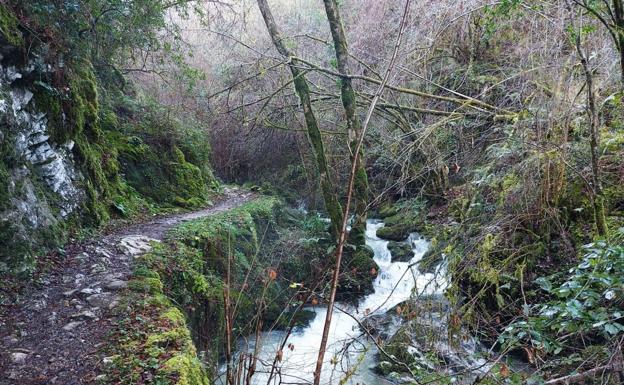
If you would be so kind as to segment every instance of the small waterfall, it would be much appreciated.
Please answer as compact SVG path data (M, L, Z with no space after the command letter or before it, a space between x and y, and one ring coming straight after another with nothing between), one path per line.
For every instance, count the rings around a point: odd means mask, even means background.
M373 249L375 260L379 266L379 273L374 283L374 292L362 298L357 306L337 303L332 322L321 384L389 384L394 383L374 372L376 347L363 334L359 323L367 316L382 315L395 306L415 295L441 295L447 285L445 267L441 265L432 273L421 273L416 266L429 247L429 243L418 234L411 234L407 241L411 243L414 255L409 262L392 262L392 257L388 247L388 242L377 237L376 230L385 225L380 220L367 220L366 244ZM269 384L290 383L311 383L316 362L327 309L323 306L305 308L317 314L308 326L295 330L288 339L287 347L283 352L279 373L274 375ZM285 335L284 331L262 332L259 359L252 383L266 385L269 378L270 366ZM238 350L252 352L255 347L255 335L239 341Z

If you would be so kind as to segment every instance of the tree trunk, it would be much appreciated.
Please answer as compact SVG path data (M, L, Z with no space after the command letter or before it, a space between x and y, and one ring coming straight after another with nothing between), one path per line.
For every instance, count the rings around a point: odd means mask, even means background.
M616 35L616 48L618 49L620 57L620 72L621 84L624 88L624 0L613 0L613 14L612 18L616 27L615 31Z
M355 220L349 238L356 245L364 244L364 234L366 223L368 195L368 182L363 151L361 147L357 157L355 153L358 139L361 135L361 124L356 112L356 95L352 85L352 79L345 75L351 74L349 60L348 46L346 36L336 0L323 0L333 40L339 73L345 76L341 76L341 98L346 118L351 161L356 163L356 177L354 183Z
M618 49L620 56L620 72L621 84L624 88L624 34L621 34L620 38L619 46L618 44ZM624 25L621 27L624 28Z
M604 200L600 178L599 157L599 129L600 125L593 82L593 75L587 58L581 46L581 37L579 32L576 37L576 49L579 56L586 80L587 104L587 108L589 120L590 147L592 174L592 198L594 209L594 216L598 234L602 236L606 235L608 231L606 220L604 205Z
M258 0L257 2L267 28L274 45L280 54L288 60L288 65L292 75L295 89L302 106L307 129L307 134L316 157L319 174L321 190L326 208L331 221L333 234L337 239L342 221L342 208L335 194L331 181L327 164L321 133L315 116L312 107L309 87L304 72L299 69L293 59L294 55L286 46L276 24L269 6L266 0Z

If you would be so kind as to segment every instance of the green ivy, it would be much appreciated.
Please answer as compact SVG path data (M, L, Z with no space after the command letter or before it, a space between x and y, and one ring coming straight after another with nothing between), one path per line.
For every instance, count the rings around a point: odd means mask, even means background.
M549 353L558 354L564 350L564 342L581 335L585 340L599 342L606 341L624 333L624 245L619 242L598 241L584 246L585 253L580 263L569 270L567 278L561 284L556 284L556 277L543 277L536 280L542 290L553 299L547 302L530 306L527 310L527 318L509 325L500 336L499 341L508 347L524 345L528 344ZM621 228L618 235L624 234L624 228Z

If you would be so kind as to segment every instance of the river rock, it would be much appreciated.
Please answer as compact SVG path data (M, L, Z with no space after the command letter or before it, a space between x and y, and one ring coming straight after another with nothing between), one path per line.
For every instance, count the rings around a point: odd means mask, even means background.
M414 252L411 244L407 242L403 242L389 241L388 248L392 256L392 262L409 262L414 256Z
M396 241L403 241L407 239L409 235L413 230L413 226L404 224L398 224L393 226L386 226L382 227L377 230L376 234L379 238Z
M400 361L424 371L445 375L458 372L465 372L470 373L466 379L470 383L474 376L488 370L489 366L485 360L479 356L480 348L476 341L464 330L455 331L453 335L449 333L448 322L451 310L447 301L442 296L433 296L423 299L406 301L392 308L388 313L400 315L405 321L390 337L385 340L384 349L386 353L395 357ZM389 365L380 363L377 369L386 373L396 372L403 376L405 369L398 365ZM470 371L475 368L480 368L474 372ZM381 361L387 359L380 356Z
M388 339L391 334L395 332L398 327L400 323L399 318L390 313L386 313L384 314L377 314L369 316L362 320L361 325L365 330L362 330L373 336L378 336L384 340Z

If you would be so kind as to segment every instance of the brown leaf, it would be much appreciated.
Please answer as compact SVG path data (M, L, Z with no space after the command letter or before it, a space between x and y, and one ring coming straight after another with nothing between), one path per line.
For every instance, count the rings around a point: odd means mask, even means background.
M461 325L461 319L458 314L454 313L451 316L450 323L452 327L457 328Z
M526 356L526 359L530 364L534 364L535 362L535 356L534 352L532 348L525 347L521 348L523 349Z
M510 371L508 367L505 363L501 363L500 374L503 378L505 378L509 377L510 373Z

